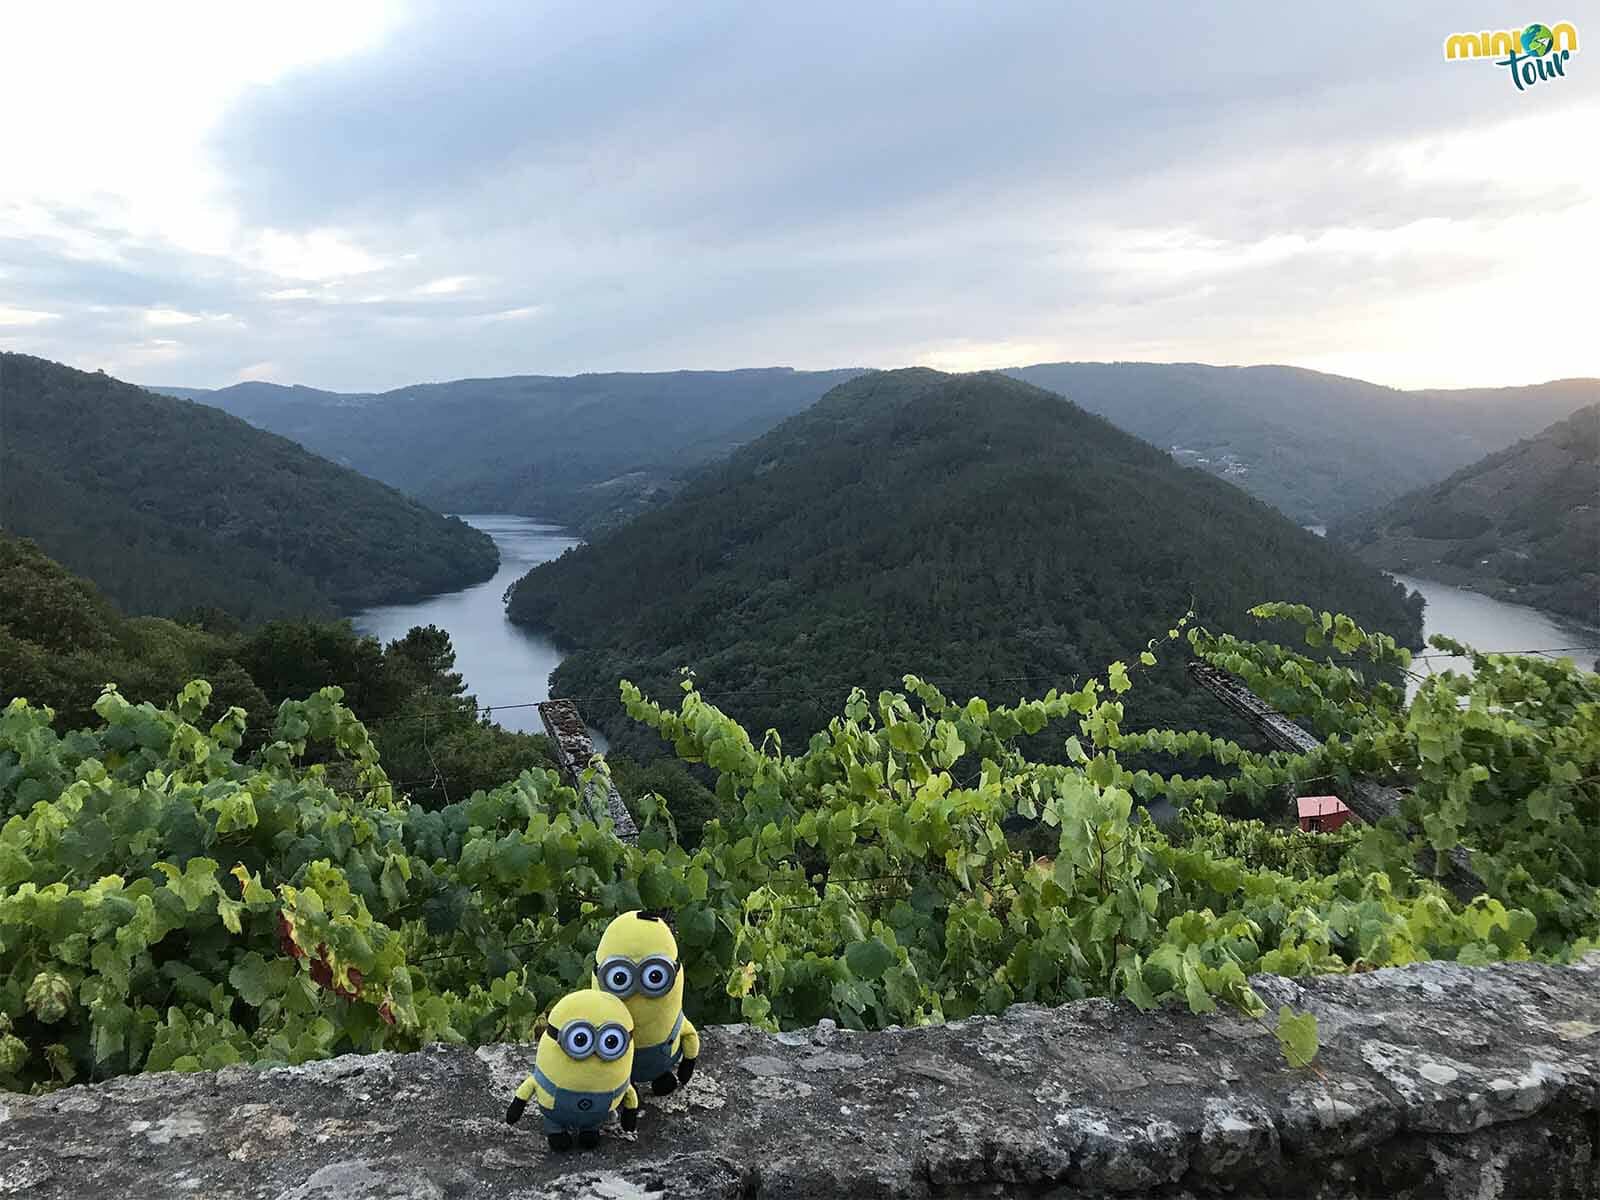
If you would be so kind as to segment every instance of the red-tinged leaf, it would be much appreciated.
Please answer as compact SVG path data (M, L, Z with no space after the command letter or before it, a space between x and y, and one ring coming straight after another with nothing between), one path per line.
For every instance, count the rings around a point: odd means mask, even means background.
M378 1010L379 1017L387 1024L394 1025L396 1021L390 1002L386 999L380 1006Z
M278 917L279 943L281 952L296 958L303 958L307 955L304 950L295 939L293 922L280 910Z
M347 970L348 985L336 985L334 989L336 994L342 998L354 1000L359 996L364 977L359 968L352 967Z
M331 968L325 960L320 959L311 961L310 968L310 974L312 979L318 986L326 988L331 986L333 977Z

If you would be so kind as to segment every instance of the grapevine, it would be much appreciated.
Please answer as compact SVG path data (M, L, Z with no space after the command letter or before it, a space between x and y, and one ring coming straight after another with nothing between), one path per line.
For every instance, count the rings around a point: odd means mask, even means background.
M1443 958L1466 962L1573 955L1600 937L1600 680L1568 663L1474 654L1474 675L1430 678L1409 705L1394 678L1411 665L1406 651L1342 618L1276 604L1255 611L1275 629L1300 629L1305 651L1211 634L1184 622L1103 677L1012 704L948 697L919 677L872 697L858 689L803 748L752 735L684 682L672 705L620 685L626 711L716 778L717 812L692 850L679 843L667 803L650 795L639 802L640 841L623 844L555 773L535 770L435 810L413 805L390 782L367 731L334 687L280 707L268 744L242 757L243 712L202 723L211 687L196 680L167 708L131 703L109 686L95 704L96 727L58 731L49 709L14 700L0 715L0 1083L27 1090L123 1072L307 1061L341 1053L529 1039L541 1011L587 978L598 935L613 915L639 906L673 911L694 1018L792 1029L828 1016L853 1029L936 1023L1025 1001L1050 1004L1094 995L1270 1016L1249 982L1256 972L1302 975ZM1168 647L1228 669L1325 740L1311 755L1266 754L1191 731L1123 732L1122 697ZM1360 772L1403 788L1403 811L1391 822L1322 839L1217 815L1229 797ZM1415 865L1417 846L1469 849L1485 893L1464 905ZM1188 780L1126 765L1133 754L1182 754L1215 760L1216 774ZM1277 1031L1292 1062L1310 1061L1316 1032L1303 1015L1278 1013ZM1066 763L1033 762L1017 743L1042 732L1066 745ZM1185 810L1174 832L1156 828L1139 805L1160 795ZM1048 830L1047 854L1018 846L1018 822Z

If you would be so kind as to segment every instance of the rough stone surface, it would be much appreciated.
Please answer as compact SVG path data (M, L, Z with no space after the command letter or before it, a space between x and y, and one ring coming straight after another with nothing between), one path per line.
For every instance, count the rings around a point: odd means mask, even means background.
M609 1128L599 1150L550 1154L533 1120L509 1129L502 1114L530 1059L524 1046L435 1047L410 1055L353 1056L297 1068L149 1075L0 1102L0 1195L51 1198L193 1197L208 1200L432 1200L577 1198L939 1196L1354 1197L1391 1196L1464 1200L1600 1197L1600 954L1573 966L1435 964L1304 981L1259 977L1263 998L1316 1013L1323 1043L1317 1071L1288 1068L1268 1027L1230 1014L1196 1017L1175 1009L1141 1015L1125 1004L1093 1000L1050 1010L1028 1006L935 1028L857 1034L831 1025L770 1036L741 1026L705 1030L702 1063L689 1088L662 1099L649 1096L637 1136Z
M586 794L598 820L602 810L612 821L613 831L620 840L631 843L638 842L639 830L613 782L605 783L603 796L598 780L585 785L582 776L595 752L590 733L575 703L569 699L557 699L540 703L537 707L551 743L558 768L568 784Z

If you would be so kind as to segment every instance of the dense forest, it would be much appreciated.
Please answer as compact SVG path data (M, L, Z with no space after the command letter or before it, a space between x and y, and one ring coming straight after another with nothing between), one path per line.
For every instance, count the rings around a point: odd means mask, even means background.
M36 540L53 558L97 583L124 611L173 615L212 609L249 621L298 614L332 615L341 609L416 597L490 577L499 559L491 539L457 519L444 517L394 490L211 407L155 394L98 373L83 372L25 354L0 354L0 527Z
M1190 608L1218 630L1237 629L1249 607L1267 596L1319 598L1412 645L1419 639L1421 599L1205 471L1191 469L1059 396L999 374L954 376L914 369L861 376L705 473L666 506L530 572L509 592L508 614L574 649L553 676L556 694L584 698L585 712L619 745L648 754L654 739L626 720L612 700L619 677L662 695L688 666L706 695L753 729L777 728L788 745L803 744L852 687L894 687L907 661L954 694L1003 699L1065 685L1111 660L1130 661ZM1170 662L1141 690L1131 720L1234 731L1226 716Z
M379 394L336 393L253 381L214 391L170 387L162 390L214 405L403 490L444 512L514 512L554 520L591 534L671 498L686 476L808 407L828 389L862 373L857 370L802 372L774 368L724 372L618 373L560 377L524 376L417 385ZM1012 369L1008 374L1056 392L1190 464L1222 476L1303 524L1327 524L1438 478L1600 397L1600 381L1576 379L1518 388L1405 391L1299 368L1145 363L1050 363Z
M218 407L413 495L444 512L521 512L589 532L619 522L671 495L683 473L731 451L812 402L857 371L803 372L774 368L724 372L608 373L572 377L524 376L417 385L379 394L341 394L250 382L217 391L171 388L163 390Z
M1406 391L1339 376L1285 366L1220 367L1198 364L1106 363L1052 363L1014 369L1008 374L1060 393L1126 430L1169 450L1185 465L1199 465L1230 480L1302 524L1327 524L1438 478L1586 403L1600 399L1600 380L1574 379L1514 388Z
M1434 484L1330 530L1330 536L1353 547L1367 562L1477 588L1503 599L1534 605L1593 624L1600 624L1600 404L1595 404Z
M210 703L195 719L217 720L233 705L243 710L242 747L249 750L261 747L283 701L335 685L365 716L396 789L423 807L436 807L515 777L522 769L554 767L546 738L488 724L456 671L449 635L433 626L415 628L387 645L355 633L348 622L281 618L244 630L226 622L200 626L152 616L124 617L87 581L68 572L31 541L0 533L0 707L18 696L53 710L62 729L73 729L96 722L94 707L105 684L113 682L128 701L166 704L194 677L211 681ZM683 813L691 835L711 811L709 796L680 763L637 764L619 755L612 768L626 799L651 791L671 797Z

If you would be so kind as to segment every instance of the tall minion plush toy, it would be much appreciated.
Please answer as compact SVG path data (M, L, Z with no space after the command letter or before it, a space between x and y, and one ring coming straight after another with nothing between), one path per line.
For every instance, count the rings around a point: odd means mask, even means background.
M574 1137L583 1149L597 1146L601 1128L619 1107L622 1129L632 1132L637 1126L639 1097L631 1082L634 1021L626 1005L617 998L591 989L566 995L552 1008L536 1051L534 1071L518 1089L506 1115L507 1123L516 1124L530 1099L536 1102L543 1116L543 1128L552 1150L570 1150Z
M699 1052L698 1032L682 1011L683 981L677 945L671 929L660 914L632 910L612 920L596 949L595 988L624 1002L633 1017L635 1044L631 1078L636 1085L649 1082L655 1095L665 1095L690 1081Z

